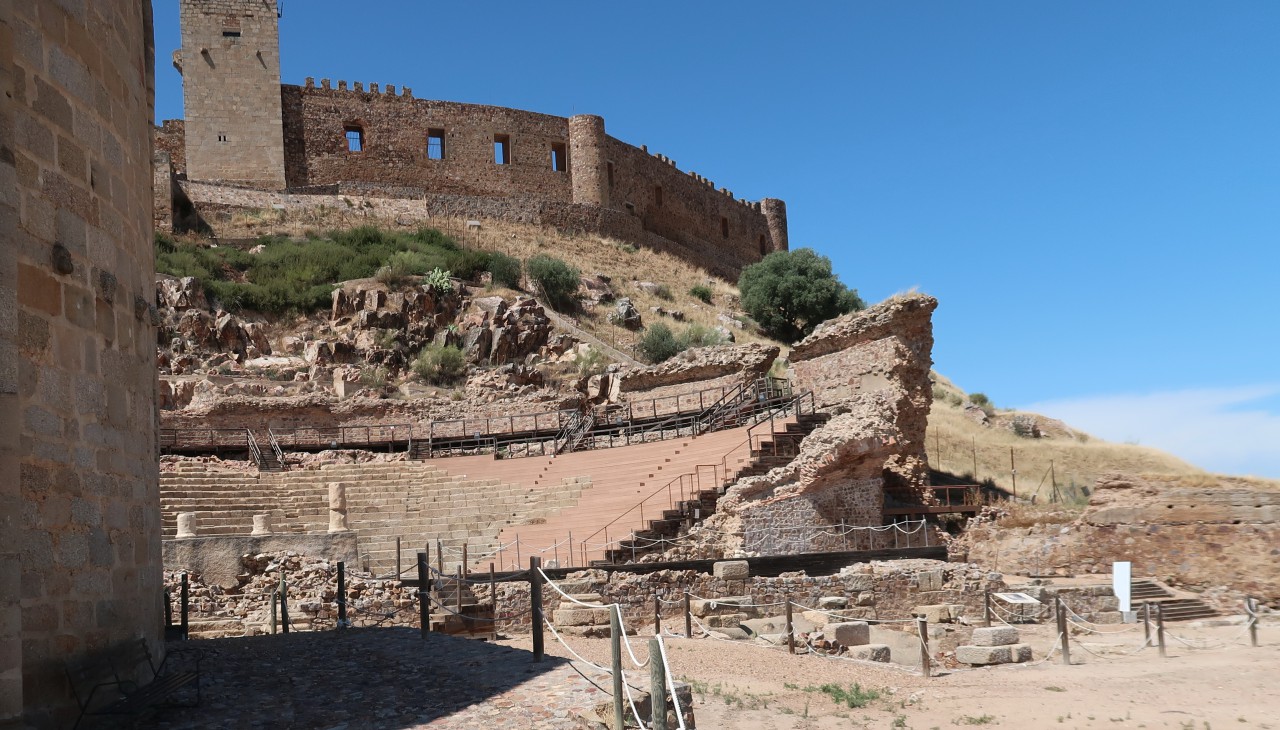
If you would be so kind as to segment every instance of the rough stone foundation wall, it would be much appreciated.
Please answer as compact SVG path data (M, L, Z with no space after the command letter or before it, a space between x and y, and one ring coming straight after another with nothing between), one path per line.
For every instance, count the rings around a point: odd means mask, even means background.
M1112 475L1099 480L1086 513L1073 523L1010 528L986 519L973 524L951 552L955 555L1006 573L1070 574L1110 573L1113 560L1129 560L1135 578L1154 577L1169 584L1199 590L1223 587L1273 603L1280 599L1280 491L1253 486L1244 481L1224 478L1216 487L1184 487L1176 479Z
M154 60L150 3L141 0L33 1L0 4L0 272L0 726L22 714L28 726L67 726L74 704L63 676L66 661L141 636L160 655L160 538L155 447L155 330L152 322L151 123Z

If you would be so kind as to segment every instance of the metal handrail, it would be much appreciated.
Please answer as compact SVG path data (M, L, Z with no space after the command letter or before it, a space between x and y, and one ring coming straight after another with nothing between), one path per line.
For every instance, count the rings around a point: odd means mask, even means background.
M244 430L249 448L251 454L257 466L261 469L262 461L262 453L251 430L246 428Z
M278 463L282 469L286 468L286 464L283 452L273 430L268 428L269 441Z

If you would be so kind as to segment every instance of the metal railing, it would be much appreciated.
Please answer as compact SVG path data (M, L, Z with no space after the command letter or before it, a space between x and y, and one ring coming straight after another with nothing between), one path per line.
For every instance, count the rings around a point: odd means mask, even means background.
M248 445L245 436L246 428L163 428L159 434L159 445L161 450L208 449L246 449Z
M253 460L260 469L263 461L261 451L251 430L244 429L247 444Z

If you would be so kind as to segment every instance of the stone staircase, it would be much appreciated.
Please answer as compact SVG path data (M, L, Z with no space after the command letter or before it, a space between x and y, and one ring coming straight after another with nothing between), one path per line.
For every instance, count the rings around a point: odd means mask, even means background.
M1153 579L1131 580L1131 604L1135 610L1142 611L1142 604L1150 604L1155 611L1155 606L1159 605L1166 621L1186 621L1213 617L1218 615L1216 611L1199 599L1185 595L1179 596L1162 584Z

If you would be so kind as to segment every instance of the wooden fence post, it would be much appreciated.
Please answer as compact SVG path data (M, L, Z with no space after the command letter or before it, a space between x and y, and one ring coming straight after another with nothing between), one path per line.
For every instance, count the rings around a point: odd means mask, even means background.
M1151 637L1151 628L1150 624L1151 604L1147 601L1144 605L1143 615L1144 633L1144 639L1147 644L1149 644Z
M1156 603L1157 625L1157 638L1159 654L1162 658L1167 656L1166 652L1165 637L1164 620L1162 604Z
M189 577L187 573L183 573L181 577L180 611L181 633L184 641L189 640Z
M788 649L790 654L795 654L794 630L793 617L793 606L788 595L784 597L785 606L786 633Z
M287 584L284 571L282 566L280 576L279 591L281 630L283 634L288 634L290 630L287 601Z
M922 616L917 618L917 629L919 636L921 655L921 663L923 676L928 679L931 675L931 664L930 653L928 643L928 626L927 619Z
M347 620L346 599L345 570L345 562L339 561L337 565L337 586L338 630L345 629Z
M654 614L654 635L661 635L661 599L655 594L653 598Z
M614 730L625 730L625 720L623 708L626 697L624 693L623 685L621 643L622 639L622 630L620 616L620 607L615 604L610 609L610 637Z
M544 649L542 588L541 557L531 556L529 572L531 605L532 613L532 633L534 661L538 662L543 659Z
M428 555L426 551L417 553L418 593L420 608L420 630L422 638L426 639L430 629L430 617L428 569Z
M984 594L984 627L992 627L992 615L991 594L988 589Z
M661 659L660 640L656 637L649 641L649 648L651 683L650 689L651 707L651 724L652 730L668 730L666 699L666 678L665 667Z
M685 634L685 638L692 638L692 620L690 596L689 592L685 591L683 596L684 602Z
M1253 647L1258 647L1258 635L1257 628L1258 622L1257 601L1249 596L1246 600L1246 608L1248 615L1250 640Z
M1069 666L1071 664L1070 655L1069 639L1066 614L1064 604L1060 596L1055 596L1055 603L1057 618L1056 624L1060 635L1061 650L1062 656L1062 663Z

